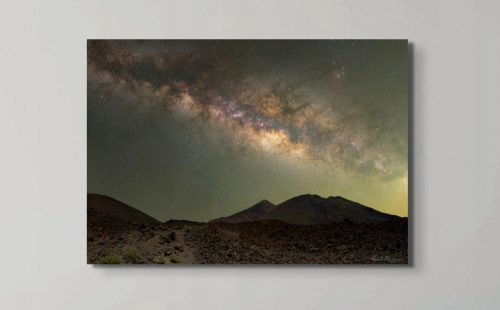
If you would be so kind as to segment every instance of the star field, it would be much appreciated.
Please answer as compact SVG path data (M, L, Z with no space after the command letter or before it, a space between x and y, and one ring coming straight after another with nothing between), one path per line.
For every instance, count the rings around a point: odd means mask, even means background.
M331 40L281 41L169 41L158 40L136 41L90 40L88 47L88 191L107 194L124 201L161 219L178 218L205 220L239 211L264 198L277 203L299 194L341 195L389 213L407 215L407 41L335 41Z

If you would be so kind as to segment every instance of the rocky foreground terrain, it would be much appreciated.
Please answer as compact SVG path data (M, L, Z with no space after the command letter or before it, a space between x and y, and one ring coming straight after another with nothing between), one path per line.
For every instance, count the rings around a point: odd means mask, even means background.
M307 225L297 225L278 220L258 218L250 221L234 222L234 216L228 223L218 219L209 223L201 223L185 221L170 221L162 223L133 208L106 196L88 194L88 208L87 259L89 264L116 264L123 263L146 264L170 264L174 263L195 264L407 264L408 258L407 219L393 216L381 220L359 221L355 222L347 218L323 224Z

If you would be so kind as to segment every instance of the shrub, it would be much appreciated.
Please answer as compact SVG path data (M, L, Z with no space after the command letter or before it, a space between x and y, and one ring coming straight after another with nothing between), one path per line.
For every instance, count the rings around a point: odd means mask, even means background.
M176 263L181 263L181 259L179 257L173 256L171 257L170 258L170 262L175 264Z
M129 246L125 246L123 249L123 256L126 261L132 263L136 263L140 262L141 256L139 252L135 247Z
M102 258L101 261L102 264L122 264L123 262L122 257L118 255L112 254L110 255L108 255Z
M152 263L155 264L165 264L165 259L162 257L156 257L152 259Z
M169 237L171 241L175 241L176 240L176 236L175 232L171 232L169 236Z

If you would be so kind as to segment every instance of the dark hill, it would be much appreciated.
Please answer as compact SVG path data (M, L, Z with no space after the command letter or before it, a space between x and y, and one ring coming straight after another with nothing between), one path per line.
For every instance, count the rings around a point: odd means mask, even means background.
M308 225L325 224L335 222L340 222L347 220L358 223L384 221L393 219L397 219L400 217L384 213L378 211L342 197L332 197L324 198L317 195L307 195L309 194L295 197L275 206L268 202L264 206L260 206L264 201L245 210L230 216L213 220L212 222L223 222L234 223L261 220L272 219L294 224L303 225Z
M266 200L263 200L249 208L227 217L219 218L209 222L219 222L234 223L254 221L263 220L269 219L269 215L276 207L274 204Z
M160 222L146 214L126 204L107 196L96 194L87 194L87 217L88 225L99 225L105 229L109 228L110 229L127 226L146 225L158 224Z

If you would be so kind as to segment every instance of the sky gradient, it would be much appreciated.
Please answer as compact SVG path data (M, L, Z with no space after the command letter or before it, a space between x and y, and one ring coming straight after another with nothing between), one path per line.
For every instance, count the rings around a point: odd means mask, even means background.
M87 98L87 133L88 191L111 196L164 221L172 218L204 221L238 212L263 199L278 203L301 194L316 194L326 197L339 195L387 213L408 216L408 53L406 40L305 40L191 41L149 40L143 41L89 40L87 48L88 65Z

